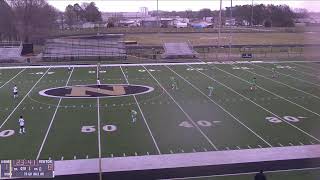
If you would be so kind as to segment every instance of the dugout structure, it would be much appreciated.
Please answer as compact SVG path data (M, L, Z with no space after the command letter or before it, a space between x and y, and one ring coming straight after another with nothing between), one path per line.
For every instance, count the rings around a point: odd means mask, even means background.
M46 61L79 61L84 60L82 61L92 60L96 61L105 60L125 60L127 56L122 34L104 34L106 35L84 36L75 36L63 38L53 39L47 40L43 54L42 58Z

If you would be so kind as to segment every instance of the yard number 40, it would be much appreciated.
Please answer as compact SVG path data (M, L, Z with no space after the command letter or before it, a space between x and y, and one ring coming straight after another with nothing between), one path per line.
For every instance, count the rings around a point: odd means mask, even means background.
M298 118L306 118L304 117L297 117L289 116L285 116L282 118L286 121L291 122L298 122L301 120ZM280 119L281 118L275 117L266 117L266 121L267 120L272 123L281 123L284 121Z

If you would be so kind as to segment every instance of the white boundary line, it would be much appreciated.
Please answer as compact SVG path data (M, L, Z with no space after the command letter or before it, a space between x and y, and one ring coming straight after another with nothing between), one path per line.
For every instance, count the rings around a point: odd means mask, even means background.
M281 117L269 110L265 108L257 103L253 101L249 98L239 93L230 87L222 83L210 76L198 70L196 70L196 71L210 79L225 87L226 88L242 97L243 98L249 101L262 109L267 112L273 115L279 119L293 127L298 130L310 137L316 140L316 141L320 142L320 140L312 135L306 132L298 127L287 121ZM190 66L188 67L192 67L192 68L194 67Z
M20 74L26 70L27 69L24 69L19 72L14 76L6 82L0 87L0 89L4 87L4 86L10 82Z
M60 98L56 107L55 111L53 115L50 123L47 130L44 138L41 145L36 158L38 160L39 158L45 143L48 135L49 133L54 120L57 112L60 106L60 104L62 100L62 98ZM69 82L71 77L74 70L74 68L72 68L72 71L71 71L66 83L66 87L67 86Z
M236 117L224 108L209 97L202 91L197 87L180 75L169 67L167 66L165 66L169 69L174 73L185 81L189 84L195 89L216 105L226 113L239 123L252 133L261 140L268 145L268 146L273 147L273 146L258 134L246 125ZM189 67L191 67L190 65Z
M133 95L133 97L138 107L141 114L146 125L150 135L156 148L158 152L158 154L162 154L155 139L149 126L147 122L143 112L140 106L140 104L139 104L135 95ZM120 67L120 68L125 79L128 85L130 84L121 66Z
M1 129L13 114L16 110L31 92L34 88L41 80L47 73L50 69L49 67L47 70L37 81L28 92L19 103L12 111L7 117L3 123L1 124L0 129Z
M289 85L276 80L272 79L260 74L254 72L249 70L243 69L243 70L255 75L259 76L263 78L267 79L279 84L283 85L287 87L303 93L311 96L319 100L320 100L320 97L317 96L312 94L296 88Z
M183 63L178 62L172 63L143 63L137 64L139 63L133 64L101 64L101 67L108 67L127 66L152 66L171 65L185 65L210 64L238 64L257 63L263 63L261 64L268 63L277 63L281 64L283 63L302 62L320 62L320 61L220 61L222 62L217 61L207 62L202 62L197 61L193 62ZM34 66L8 66L0 67L0 69L25 69L23 68L30 69L49 68L66 68L70 66L71 65L36 65ZM93 64L85 65L80 65L74 64L73 67L95 67L98 66Z
M278 71L275 73L283 75L284 76L285 76L298 80L312 85L319 86L320 86L320 84L318 84L311 82L307 80L305 80L298 78L294 77L291 75L283 73L281 73ZM265 69L269 71L273 71L271 69L267 68L264 67L259 65L253 64L251 65L255 66Z
M246 175L255 174L259 172L248 172L246 173L241 173L227 174L217 175L213 175L193 177L176 178L170 178L170 179L171 180L177 180L192 179L205 178L214 177L218 177L235 176ZM320 168L320 167L317 167L313 168L308 168L294 169L280 170L266 171L263 172L267 173L276 173L285 172L298 171L315 170L319 170ZM169 180L169 179L160 179L161 180Z
M149 74L158 84L167 94L174 102L180 109L185 115L188 119L204 137L210 144L215 150L219 150L218 149L216 146L209 138L201 129L193 120L188 113L187 114L184 110L179 104L171 95L160 83L149 71L145 66L143 66L145 69Z
M286 101L299 107L303 109L320 117L320 114L317 113L300 105L285 98L279 95L264 88L258 85L255 85L259 88L265 91ZM246 80L235 75L219 68L218 68L215 66L216 69L220 69L219 70L231 75L249 84L252 84Z

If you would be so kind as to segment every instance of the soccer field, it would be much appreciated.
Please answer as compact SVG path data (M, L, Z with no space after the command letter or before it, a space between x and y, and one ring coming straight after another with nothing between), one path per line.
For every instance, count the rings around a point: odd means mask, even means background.
M61 160L122 157L204 152L291 146L301 146L319 144L320 140L320 90L320 63L315 62L231 63L215 63L205 64L200 62L187 64L101 65L99 69L95 65L72 66L71 72L65 67L54 66L50 67L1 67L0 72L0 159L48 159ZM25 118L26 134L20 134L18 120L21 115ZM19 90L19 98L12 98L12 89L15 84ZM250 90L251 80L256 77L256 90ZM131 109L137 112L136 122L132 122ZM179 89L172 89L172 76ZM100 88L96 85L97 75L102 83ZM213 95L209 96L209 86L213 86ZM277 72L274 79L272 68Z

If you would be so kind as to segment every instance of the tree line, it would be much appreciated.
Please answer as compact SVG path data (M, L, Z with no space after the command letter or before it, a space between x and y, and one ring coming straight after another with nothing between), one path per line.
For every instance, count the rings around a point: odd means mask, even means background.
M51 30L59 29L57 28L65 23L71 26L76 25L82 22L95 22L102 21L101 13L93 2L89 3L84 3L80 6L79 4L71 5L67 5L65 12L61 12L52 6L48 4L46 0L0 0L0 40L20 40L26 42L34 41L38 37L45 36L49 34Z
M233 7L231 12L230 7L228 7L222 11L222 21L224 21L230 17L230 13L232 12L232 17L236 19L236 22L241 22L246 21L250 25L259 25L281 27L290 27L294 26L294 22L295 18L304 18L308 17L308 11L304 9L300 9L293 11L289 6L285 5L268 5L261 4L252 6L250 5L240 5ZM164 11L160 11L158 16L165 17L169 17L178 16L191 19L202 19L206 17L214 17L214 21L217 22L219 14L219 11L215 10L213 11L207 8L205 8L198 11L193 11L189 10L183 11L170 11L172 12ZM152 15L156 16L157 12L153 10Z

